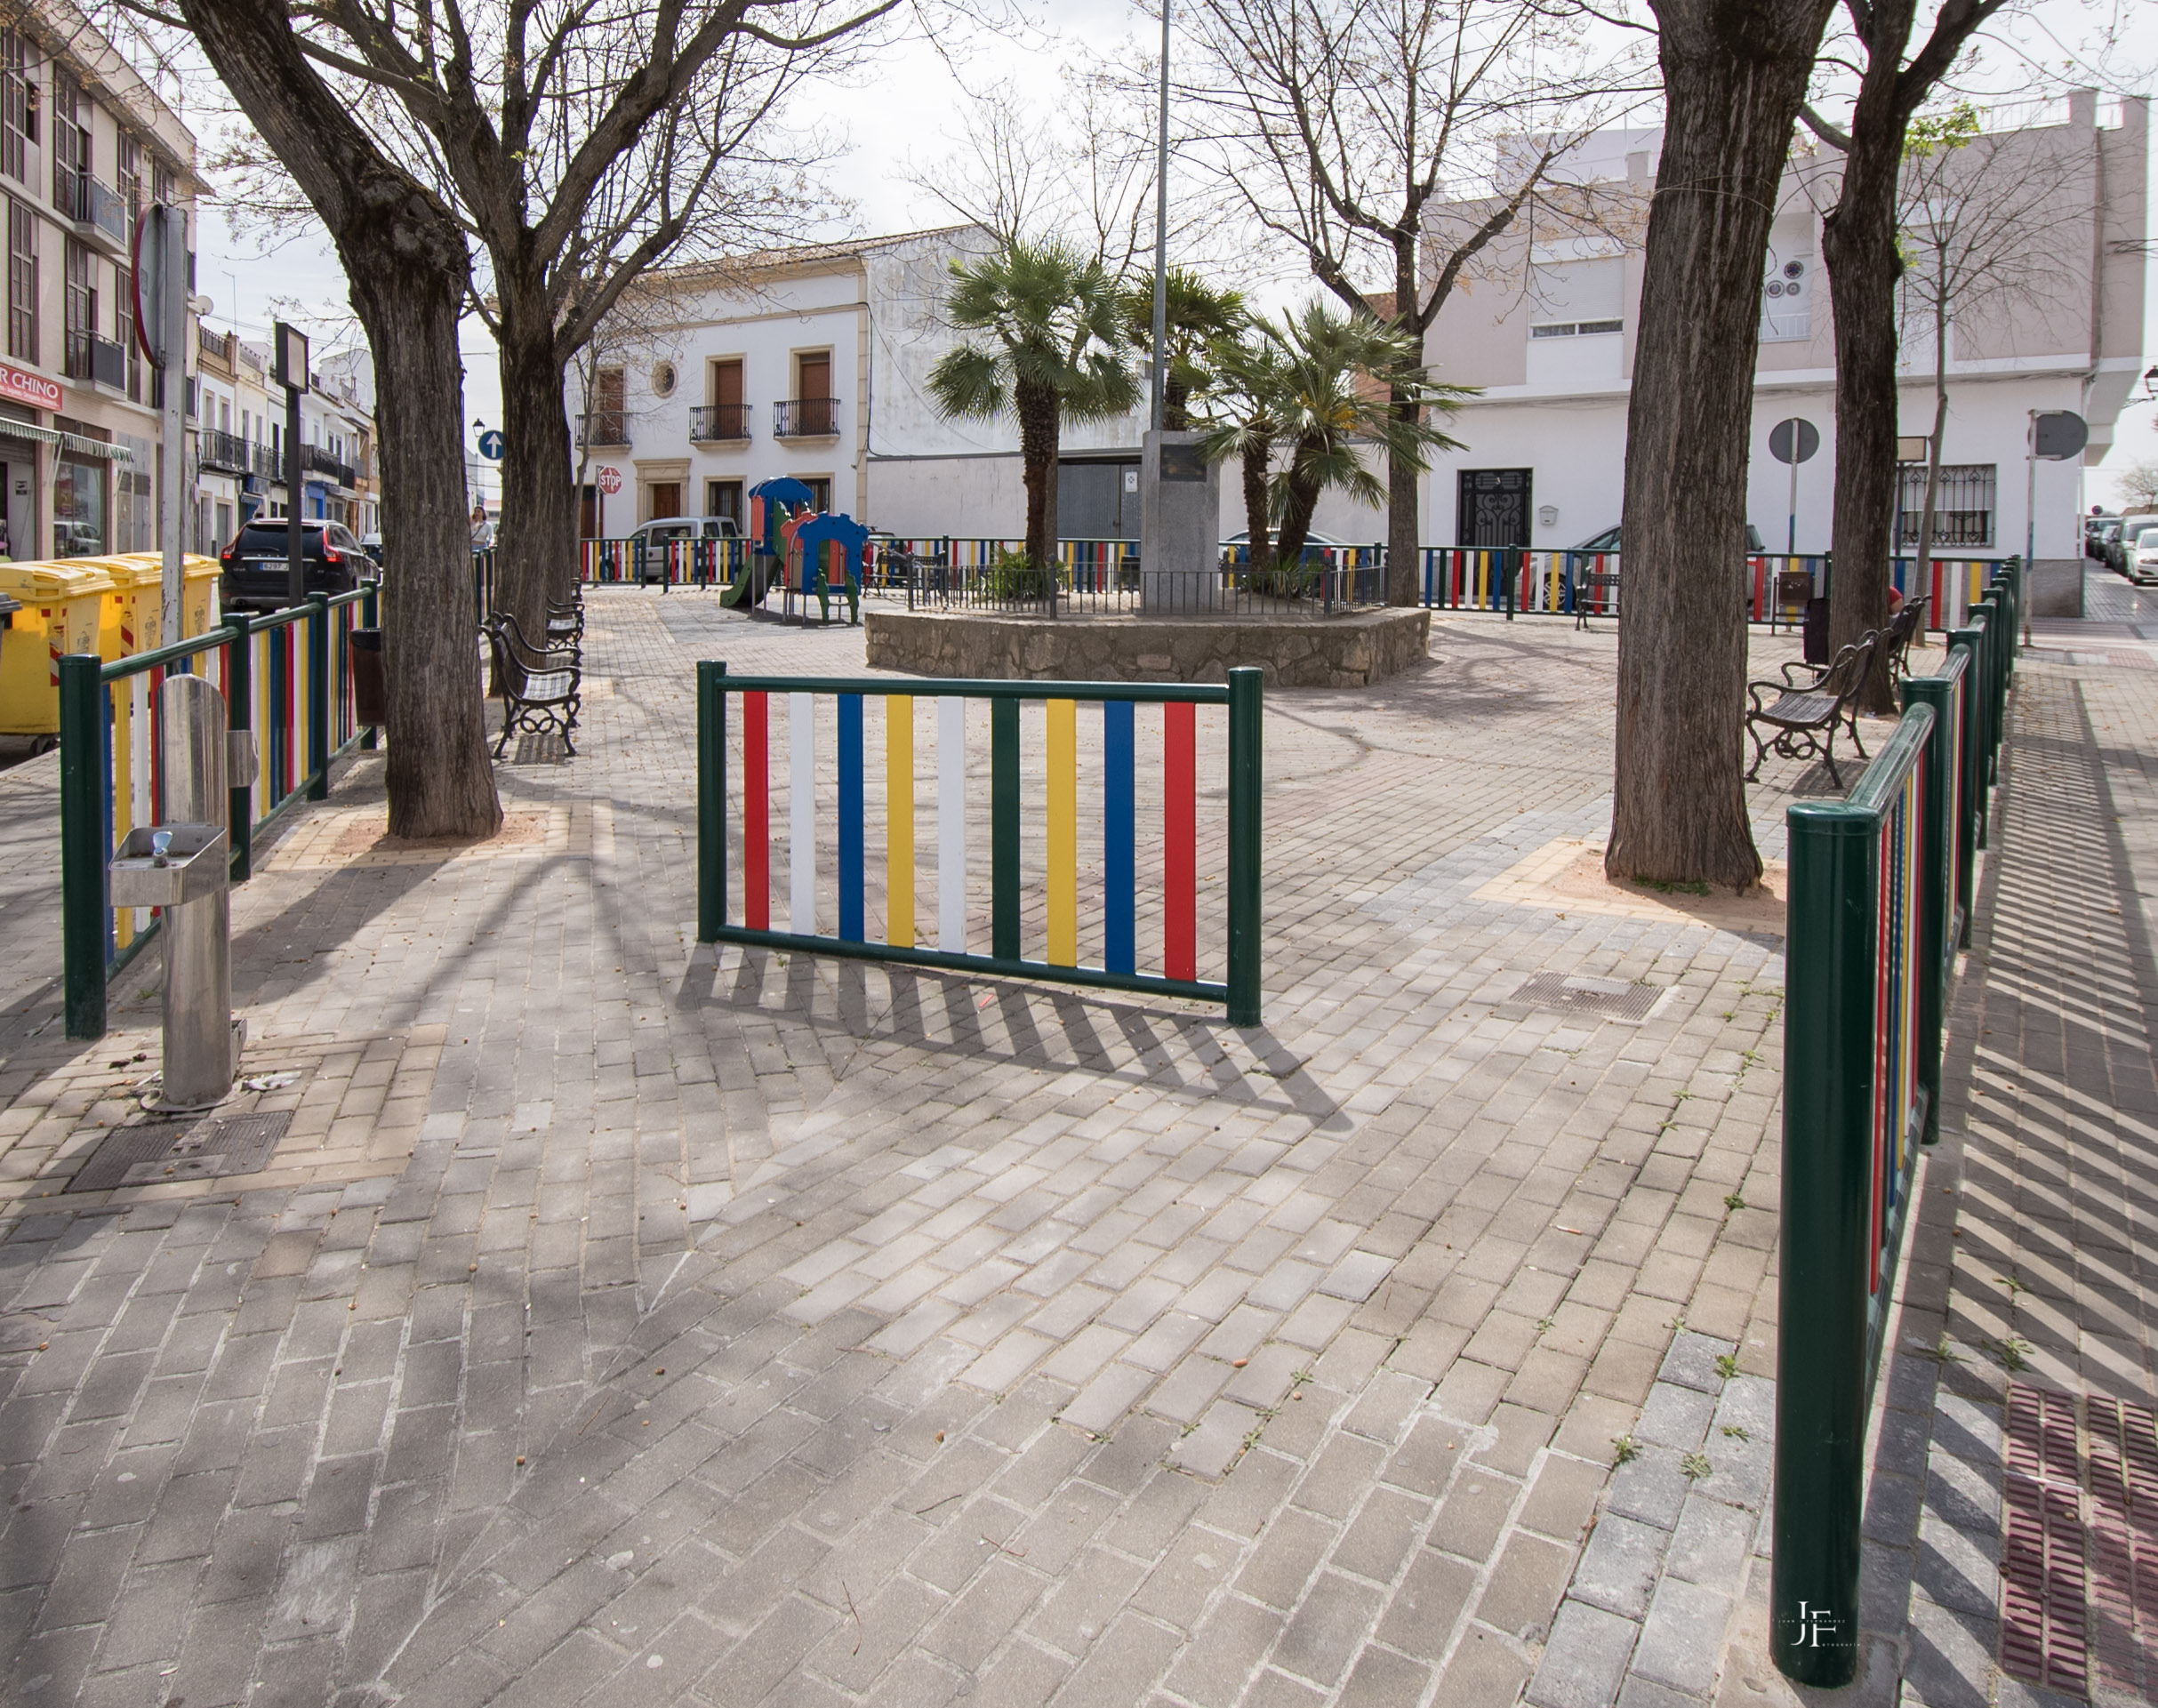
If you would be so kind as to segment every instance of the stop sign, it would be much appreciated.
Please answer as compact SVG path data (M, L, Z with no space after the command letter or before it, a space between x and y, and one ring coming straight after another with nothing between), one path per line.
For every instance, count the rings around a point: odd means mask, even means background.
M622 485L622 478L619 469L611 466L605 466L598 470L598 484L602 493L612 495L619 492Z

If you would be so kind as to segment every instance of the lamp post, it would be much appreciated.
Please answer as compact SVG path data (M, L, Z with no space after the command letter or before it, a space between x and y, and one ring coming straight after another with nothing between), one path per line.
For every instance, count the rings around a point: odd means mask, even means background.
M1157 224L1151 334L1152 371L1150 426L1158 432L1166 425L1166 263L1167 178L1168 160L1168 64L1170 36L1171 0L1162 0L1157 173Z

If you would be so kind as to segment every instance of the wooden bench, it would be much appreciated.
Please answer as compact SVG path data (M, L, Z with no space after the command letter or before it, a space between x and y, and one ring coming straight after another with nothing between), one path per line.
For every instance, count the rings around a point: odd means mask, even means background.
M1878 660L1882 637L1880 631L1873 631L1841 649L1826 669L1817 671L1810 683L1795 682L1791 673L1814 669L1796 662L1785 665L1782 682L1757 681L1747 685L1752 705L1745 716L1745 729L1757 751L1745 780L1754 781L1762 760L1770 750L1785 758L1822 758L1837 788L1843 787L1832 751L1838 727L1847 727L1861 758L1866 758L1857 726L1857 701Z
M574 651L533 649L524 639L514 616L497 611L485 626L504 705L503 723L493 757L500 759L511 734L520 730L533 734L559 733L568 754L575 755L572 734L578 722L581 707L581 661Z

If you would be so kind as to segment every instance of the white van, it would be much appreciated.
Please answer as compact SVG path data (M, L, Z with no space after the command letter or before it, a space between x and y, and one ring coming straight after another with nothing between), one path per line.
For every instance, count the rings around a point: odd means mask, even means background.
M732 517L658 517L638 525L627 537L631 542L632 577L639 585L656 580L664 583L668 546L676 540L737 540L743 537L740 526Z

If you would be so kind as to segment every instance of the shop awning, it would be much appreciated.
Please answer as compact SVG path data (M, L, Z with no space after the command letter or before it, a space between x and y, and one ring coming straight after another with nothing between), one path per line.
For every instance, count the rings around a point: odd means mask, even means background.
M132 461L132 454L125 446L97 440L69 433L59 433L56 437L62 449L67 452L85 456L101 458L115 461Z
M64 436L57 430L0 416L0 437L4 437L45 445L59 445Z

